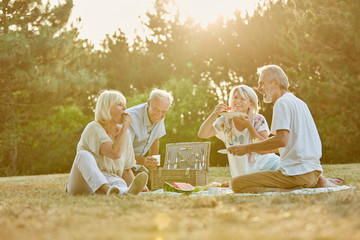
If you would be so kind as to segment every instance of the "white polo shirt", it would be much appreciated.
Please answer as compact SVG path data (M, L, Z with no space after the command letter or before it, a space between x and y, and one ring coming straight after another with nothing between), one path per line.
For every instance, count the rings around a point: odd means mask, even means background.
M277 130L288 130L289 132L287 145L283 148L279 148L280 158L279 170L285 175L300 175L317 170L322 172L322 167L320 161L322 154L322 150L321 141L314 121L307 105L301 100L291 93L286 93L277 100L274 105L271 131L274 132Z
M164 119L163 119L155 125L152 125L148 116L147 109L147 103L142 103L144 104L137 105L130 108L126 110L132 117L132 122L129 128L130 133L132 138L134 150L136 156L143 156L147 153L149 149L156 139L163 137L166 133Z

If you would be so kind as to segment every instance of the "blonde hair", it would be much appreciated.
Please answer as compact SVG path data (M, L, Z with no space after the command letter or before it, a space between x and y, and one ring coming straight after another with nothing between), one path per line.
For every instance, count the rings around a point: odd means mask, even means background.
M172 92L167 92L166 90L154 89L150 94L149 100L150 104L154 99L163 99L169 102L169 106L171 106L173 99Z
M123 94L116 90L103 90L99 92L99 97L98 97L95 109L95 120L101 123L105 122L107 120L111 120L110 109L113 105L119 102L125 105L126 105L126 99Z
M258 73L260 78L267 77L265 78L269 80L278 79L280 84L280 87L286 90L288 90L288 89L290 85L288 79L288 78L282 68L276 65L267 65L260 68L259 67L257 71Z
M229 99L229 104L230 106L233 101L234 97L236 91L238 91L243 98L249 98L252 103L254 103L250 107L247 113L251 120L252 120L254 116L258 113L258 97L254 90L250 87L246 85L239 85L234 87L233 87L230 92Z

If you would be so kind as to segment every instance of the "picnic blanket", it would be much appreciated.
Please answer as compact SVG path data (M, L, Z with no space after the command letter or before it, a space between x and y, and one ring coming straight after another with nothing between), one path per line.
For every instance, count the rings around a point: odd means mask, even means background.
M241 196L259 196L263 195L284 194L312 194L329 193L339 191L351 190L355 190L355 187L352 187L344 185L343 186L327 188L307 188L299 189L287 192L276 192L254 193L233 193L233 191L229 188L209 188L209 190L205 191L195 192L188 196L194 196L192 197L201 196L222 196L226 195ZM151 192L144 192L140 194L162 194L174 196L179 196L184 194L172 192L166 192L162 189L161 189Z

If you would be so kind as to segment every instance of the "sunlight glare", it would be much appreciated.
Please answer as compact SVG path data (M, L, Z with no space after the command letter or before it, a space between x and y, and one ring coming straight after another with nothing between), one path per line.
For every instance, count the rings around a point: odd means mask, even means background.
M120 28L125 33L131 46L136 36L143 38L149 34L149 30L143 25L145 18L145 14L148 10L153 13L155 0L105 0L101 1L93 0L73 0L74 6L70 17L69 24L72 22L79 27L80 38L85 39L89 39L95 46L98 50L100 42L105 39L105 34L113 35L115 31ZM180 14L180 19L183 23L187 17L191 17L204 28L210 23L215 22L220 15L226 18L233 18L236 10L240 11L243 18L247 12L252 16L257 3L262 3L268 0L171 0L175 5L169 6L168 10L173 13L179 8ZM63 3L67 0L49 0L53 4ZM81 18L81 22L76 24L77 18ZM48 0L41 0L46 3Z
M245 17L247 11L251 17L253 14L257 3L264 2L264 0L210 0L175 0L176 5L180 8L180 11L189 16L190 16L200 23L202 27L206 27L210 23L214 22L221 16L225 18L231 18L236 10L239 10L241 13L241 17Z

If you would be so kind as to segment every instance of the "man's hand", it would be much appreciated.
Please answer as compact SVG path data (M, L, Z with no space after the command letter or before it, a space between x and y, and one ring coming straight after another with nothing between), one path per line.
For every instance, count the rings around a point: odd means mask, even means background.
M146 156L148 157L144 157L144 166L148 168L149 169L158 167L157 166L157 159L151 156Z
M247 145L239 145L235 146L232 146L226 149L231 153L231 154L239 156L244 155L248 153L246 146Z

